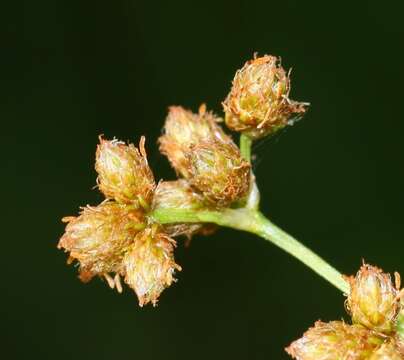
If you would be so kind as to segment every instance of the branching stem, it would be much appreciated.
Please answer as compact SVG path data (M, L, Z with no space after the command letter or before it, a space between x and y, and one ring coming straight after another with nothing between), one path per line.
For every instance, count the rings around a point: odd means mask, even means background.
M165 208L154 210L151 215L154 220L162 224L171 223L191 223L206 222L211 223L253 233L271 242L299 260L344 293L349 294L349 287L347 283L339 272L324 260L308 248L271 222L258 210L245 208L233 209L226 209L219 211L206 211L208 210L197 211L182 209L171 209Z

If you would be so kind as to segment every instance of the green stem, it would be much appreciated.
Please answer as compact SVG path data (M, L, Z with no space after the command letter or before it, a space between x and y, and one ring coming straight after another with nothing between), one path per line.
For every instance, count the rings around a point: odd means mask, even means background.
M252 139L246 135L245 134L241 134L240 137L240 150L241 154L247 161L251 163L251 155Z
M246 206L251 209L258 209L259 206L260 196L259 190L256 184L255 177L251 169L251 186L250 191L247 197ZM242 156L251 164L251 151L253 140L245 134L240 134L240 151Z
M181 209L157 209L152 212L151 217L156 221L163 224L170 223L184 223L189 222L193 223L202 222L207 222L253 233L271 242L299 260L344 293L349 294L349 287L347 283L339 272L319 256L288 234L271 222L262 214L258 210L244 208L238 209L227 209L220 211L196 211Z
M255 233L269 241L301 261L303 263L344 293L349 294L349 285L338 271L323 259L315 253L283 230L271 222L263 215L259 212L258 217L259 217L258 222L259 225Z

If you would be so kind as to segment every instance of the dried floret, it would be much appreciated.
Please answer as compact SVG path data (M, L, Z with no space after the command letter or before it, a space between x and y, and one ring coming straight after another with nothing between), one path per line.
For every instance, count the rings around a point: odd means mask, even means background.
M133 242L136 235L139 231L145 227L143 214L137 210L111 201L103 203L96 207L84 207L79 217L67 217L62 220L68 223L64 234L59 241L58 248L63 249L69 253L69 262L78 261L80 266L80 278L85 282L90 280L93 276L98 275L103 276L109 273L120 273L122 270L122 261L124 253Z
M144 149L145 138L142 136L138 149L132 144L127 145L122 142L115 140L110 141L100 138L100 143L97 148L95 169L98 173L98 184L100 191L108 198L112 198L119 202L141 206L147 209L150 205L155 187L155 183L153 174L148 164L145 148Z
M354 277L347 278L350 284L351 290L347 300L347 307L352 317L352 321L363 325L370 329L387 334L391 333L394 329L395 320L397 315L399 302L397 297L398 293L391 280L390 276L379 269L365 263Z
M289 74L282 68L277 58L273 56L266 55L246 62L243 68L237 71L233 82L231 91L223 103L226 124L231 130L242 132L255 139L263 137L272 134L297 120L305 113L308 103L300 103L289 99L290 85L290 81Z
M237 147L231 143L221 144L215 140L208 142L201 142L193 147L187 157L189 161L189 171L191 175L189 179L190 183L203 194L205 198L213 204L224 207L246 196L248 192L250 183L250 164L242 158Z
M138 297L140 307L150 302L154 305L156 305L161 292L175 281L174 276L175 271L180 271L181 267L175 263L173 252L176 242L160 229L156 224L137 234L134 242L128 250L123 259L123 264L125 275L125 282L134 290Z
M336 359L363 360L368 359L379 346L383 343L383 339L377 336L361 325L349 325L339 321L334 321L327 323L319 321L304 334L302 338L292 343L286 350L294 359L301 360L338 360Z

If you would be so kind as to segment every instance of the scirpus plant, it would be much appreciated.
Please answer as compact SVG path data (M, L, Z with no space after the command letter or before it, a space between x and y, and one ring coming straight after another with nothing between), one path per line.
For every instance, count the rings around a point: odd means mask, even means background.
M370 359L404 359L404 303L398 275L395 287L389 276L375 267L364 264L355 277L345 277L316 254L268 220L259 210L260 194L251 165L251 149L253 141L275 134L279 130L291 125L305 114L309 104L290 100L290 73L283 69L278 58L267 55L249 60L236 74L230 91L223 103L224 117L219 116L207 110L203 103L196 113L179 106L170 106L159 145L160 150L168 159L178 176L177 180L156 182L154 174L148 164L144 136L140 140L139 147L116 140L107 140L101 137L97 147L95 168L98 174L97 184L106 199L96 207L85 206L77 217L65 217L66 230L57 247L69 253L68 263L78 262L79 277L84 283L95 277L103 278L110 287L122 292L121 278L136 293L140 307L149 303L156 305L164 289L176 281L175 276L182 268L174 260L175 238L184 235L189 239L196 234L210 235L215 226L225 226L253 233L273 243L301 261L348 296L346 303L353 325L338 320L327 323L319 321L300 338L286 349L291 356L299 360ZM239 147L223 129L223 123L231 130L240 134Z

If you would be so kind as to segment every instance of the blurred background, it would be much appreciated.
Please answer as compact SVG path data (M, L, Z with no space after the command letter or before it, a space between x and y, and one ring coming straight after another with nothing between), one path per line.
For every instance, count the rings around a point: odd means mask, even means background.
M292 0L274 1L156 1L119 0L113 1L5 1L1 13L1 127L3 204L1 237L2 263L1 299L2 351L10 359L113 359L288 359L282 349L316 321L346 318L341 293L290 256L264 241L249 234L223 229L209 237L196 237L186 250L181 241L175 255L183 270L177 283L163 293L157 308L139 308L133 292L126 290L119 296L98 279L85 286L76 277L76 268L66 265L66 255L55 247L64 230L61 217L78 213L79 206L101 202L102 198L95 187L94 153L99 134L137 143L141 135L146 133L149 158L157 178L174 179L174 173L155 146L169 105L176 104L195 110L203 102L219 113L235 71L255 53L280 55L285 68L292 68L292 99L313 103L305 119L275 137L256 145L255 170L262 193L262 209L272 220L324 257L345 274L353 274L364 259L390 272L397 270L404 274L402 221L404 201L403 134L404 29L402 25L403 2L390 0L321 2Z

